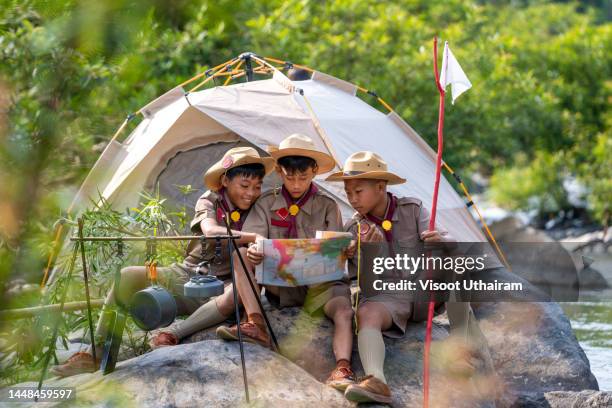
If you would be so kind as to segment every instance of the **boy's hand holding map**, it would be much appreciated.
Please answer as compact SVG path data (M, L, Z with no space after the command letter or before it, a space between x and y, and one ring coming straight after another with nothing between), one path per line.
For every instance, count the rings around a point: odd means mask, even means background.
M256 266L256 277L259 284L290 287L305 285L310 285L342 279L346 269L346 259L345 250L349 246L352 237L350 233L322 231L317 231L316 238L312 239L259 239L253 247L252 251L263 255L263 261Z
M252 264L255 265L259 265L263 260L263 253L259 248L257 243L266 238L263 237L258 235L256 238L255 243L250 244L247 250L247 257Z

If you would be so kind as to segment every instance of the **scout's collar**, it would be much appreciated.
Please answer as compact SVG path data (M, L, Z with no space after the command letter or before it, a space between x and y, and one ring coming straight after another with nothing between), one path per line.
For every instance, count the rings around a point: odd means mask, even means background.
M311 181L311 184L309 188L299 200L302 202L299 204L299 212L303 211L303 212L311 216L313 209L313 196L317 194L319 190L315 183ZM295 200L291 199L289 205L282 191L286 191L283 186L276 194L276 197L270 209L274 212L284 208L289 212L289 207ZM308 200L303 200L311 189L313 189L314 186L314 191ZM287 195L291 198L290 194Z
M311 183L309 189L303 196L296 200L292 198L289 192L283 187L281 190L281 194L285 202L286 206L280 208L275 211L275 215L281 219L277 220L273 219L271 221L272 225L287 228L286 234L286 238L297 238L298 234L297 225L297 215L312 201L311 199L318 191L318 189L314 183Z
M390 193L387 193L388 202L386 210L383 219L370 214L366 214L366 218L370 221L374 223L382 228L387 242L392 242L393 238L393 233L394 221L398 219L396 212L397 206L397 197Z
M237 207L233 206L235 208L231 209L226 198L226 192L223 186L218 192L218 201L219 205L217 208L216 218L218 223L223 222L224 215L228 215L230 224L237 230L241 230L248 210L242 210Z

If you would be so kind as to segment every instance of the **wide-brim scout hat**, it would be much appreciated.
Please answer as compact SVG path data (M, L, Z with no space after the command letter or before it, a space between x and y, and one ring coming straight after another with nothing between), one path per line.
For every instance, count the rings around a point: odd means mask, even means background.
M353 154L346 159L343 170L332 174L325 179L328 181L339 181L353 179L363 179L384 180L391 184L402 184L407 180L393 173L388 171L387 163L377 154L369 151L361 151Z
M321 151L316 148L312 139L304 135L298 134L297 133L289 136L282 141L277 148L270 148L270 155L277 160L283 157L290 156L303 156L313 159L317 164L318 168L317 175L331 171L335 167L336 163L333 157L326 153Z
M227 151L221 159L208 169L204 175L204 184L211 190L218 190L222 187L221 178L228 170L240 166L250 164L263 164L266 176L274 169L275 161L272 157L261 157L256 149L249 147L235 147Z

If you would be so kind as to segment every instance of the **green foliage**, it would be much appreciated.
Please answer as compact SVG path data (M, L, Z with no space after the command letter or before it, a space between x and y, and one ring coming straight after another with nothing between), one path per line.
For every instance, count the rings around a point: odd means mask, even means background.
M0 384L8 384L37 379L47 355L51 355L51 364L55 363L55 347L49 347L54 325L59 324L58 336L61 343L67 347L69 337L82 336L88 339L89 329L86 310L57 314L41 314L35 317L11 322L0 330L0 365L1 369ZM92 203L92 208L82 215L84 236L142 236L177 235L173 225L186 222L171 216L158 194L142 193L143 200L139 206L123 213L113 210L109 203L103 199ZM143 265L147 256L144 242L127 245L125 241L124 256L119 256L117 242L101 241L90 241L84 243L91 298L104 298L110 289L117 269L129 265ZM80 247L74 242L69 250L62 252L50 283L42 293L40 304L59 304L64 298L67 302L84 299L85 292ZM169 241L162 244L158 243L155 257L162 266L184 259L186 241ZM146 350L146 334L137 329L133 322L129 321L126 332L125 352L131 355L140 354ZM78 228L76 220L65 219L61 220L74 231ZM95 326L100 310L94 309L93 317ZM20 299L11 299L7 307L20 303ZM77 256L73 262L74 250Z
M520 155L516 160L516 166L498 170L491 178L492 187L490 193L495 202L514 210L535 210L539 213L544 214L554 213L567 207L566 195L563 185L563 159L560 155L556 155L545 152L539 152L536 157L529 161L526 155Z

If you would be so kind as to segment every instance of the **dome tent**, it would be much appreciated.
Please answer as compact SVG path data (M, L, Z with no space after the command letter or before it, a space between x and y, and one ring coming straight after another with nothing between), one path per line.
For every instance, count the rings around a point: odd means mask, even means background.
M329 152L336 159L336 172L350 154L362 150L371 150L381 155L387 162L391 171L407 179L405 184L389 187L398 196L412 196L421 199L425 207L431 208L436 155L429 145L395 112L375 94L341 79L313 70L311 80L291 81L274 63L282 63L286 69L292 64L270 58L263 58L251 53L246 53L196 76L157 98L126 119L90 171L68 210L71 216L76 216L99 194L118 210L137 205L141 191L159 187L160 194L167 198L167 202L191 207L203 191L202 176L205 170L220 158L228 148L238 145L253 146L263 153L293 132L310 136L320 150ZM459 242L484 242L488 241L461 198L446 179L442 178L439 194L437 224L440 229L449 231ZM317 184L338 201L345 219L353 214L341 183L325 182L325 174L317 177ZM376 97L390 111L386 115L356 96L358 91L365 91ZM143 119L122 143L117 140L129 121L141 115ZM186 197L176 188L177 184L189 184L198 189ZM204 84L223 78L223 85L200 90ZM185 85L201 79L200 83L186 92ZM229 84L232 80L246 76L247 82ZM275 178L268 178L266 185L271 187ZM254 75L268 75L265 79L255 79ZM63 234L59 230L55 236L59 242Z

